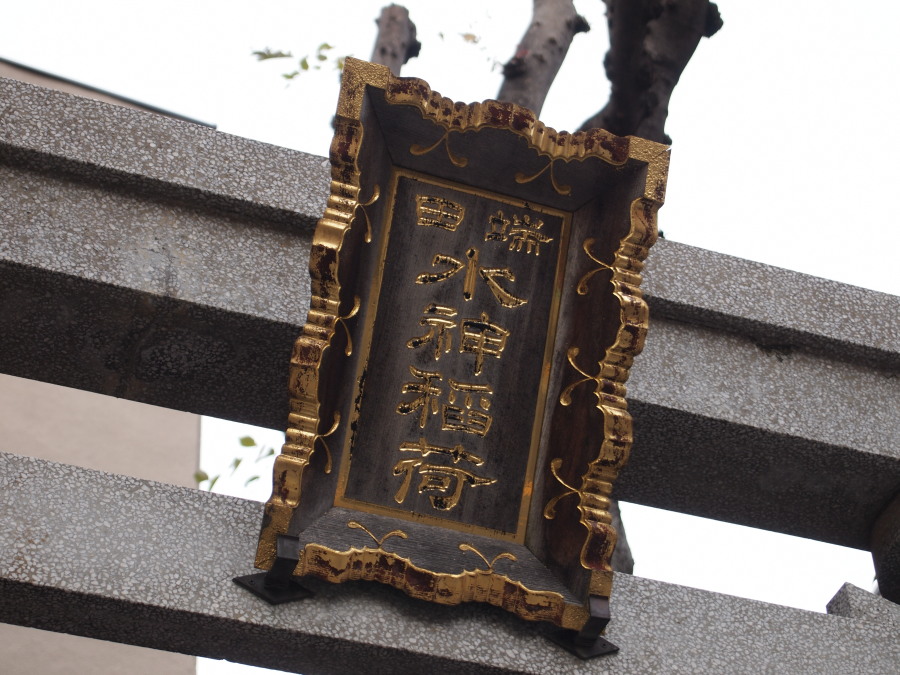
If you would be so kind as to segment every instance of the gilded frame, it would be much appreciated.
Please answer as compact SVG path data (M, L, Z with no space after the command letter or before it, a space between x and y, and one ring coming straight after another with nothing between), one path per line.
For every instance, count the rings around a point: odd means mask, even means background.
M329 514L345 521L349 538L341 547L312 541L300 542L294 576L312 575L337 584L355 578L387 583L415 597L445 605L478 600L500 606L527 620L545 620L567 629L582 630L592 617L591 598L609 598L613 586L610 561L616 538L608 509L613 482L627 460L632 441L632 424L625 399L625 385L634 357L642 350L649 315L639 287L644 260L656 237L656 213L664 199L669 147L634 137L616 137L600 129L571 134L546 127L524 108L494 101L464 105L442 97L420 80L393 77L386 68L347 58L330 156L332 181L325 211L316 228L309 261L312 297L307 322L295 344L290 365L290 413L285 445L275 463L272 495L266 504L256 560L258 569L271 569L278 559L278 538L310 531ZM405 138L403 124L384 132L395 112L415 121L414 132L434 128L426 142L412 139L392 156L406 149L404 170L427 172L441 180L468 181L476 188L487 174L465 177L479 151L476 135L487 130L528 156L528 162L495 192L526 200L533 190L575 215L565 272L555 281L564 306L552 348L545 353L549 392L540 429L527 520L529 531L516 544L546 567L553 583L540 589L496 567L517 557L503 549L490 549L488 537L459 543L458 550L475 555L484 565L447 572L416 563L406 530L427 526L349 510L335 501L335 481L343 453L329 444L350 417L349 392L339 388L365 370L359 363L340 365L355 358L353 338L366 335L357 322L372 324L363 299L368 250L378 243L378 218L383 218L385 171L372 156L376 122L383 137ZM580 192L581 206L565 206ZM393 171L395 159L379 161ZM591 314L602 314L602 327Z

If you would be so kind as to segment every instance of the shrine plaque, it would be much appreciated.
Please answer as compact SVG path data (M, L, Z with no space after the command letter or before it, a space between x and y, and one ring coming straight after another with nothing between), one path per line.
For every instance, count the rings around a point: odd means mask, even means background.
M327 207L315 233L310 259L312 298L308 321L296 343L290 367L291 410L285 445L275 463L273 493L266 505L256 564L261 569L340 582L358 579L385 582L417 598L444 604L478 601L499 605L525 619L545 621L586 634L603 628L612 581L610 559L616 538L608 509L612 484L628 457L632 428L624 397L630 364L643 345L648 313L638 288L643 261L656 236L655 213L663 201L669 148L634 137L619 138L600 130L569 134L548 129L523 107L490 101L466 106L441 97L420 80L393 77L385 67L347 59L331 151L332 181Z

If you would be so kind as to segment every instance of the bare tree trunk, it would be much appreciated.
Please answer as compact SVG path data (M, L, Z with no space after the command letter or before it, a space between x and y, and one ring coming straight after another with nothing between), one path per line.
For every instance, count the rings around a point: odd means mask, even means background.
M376 20L379 30L370 61L387 66L394 75L399 75L402 67L409 59L418 55L422 44L416 39L416 26L410 19L408 10L401 6L393 4L383 8L380 17Z
M519 104L539 115L547 94L567 53L574 36L578 33L588 31L590 27L586 20L577 14L572 0L534 0L532 21L518 46L515 54L503 67L504 80L497 96L498 100Z
M602 110L583 124L582 129L603 128L617 135L635 135L665 143L672 143L664 130L669 101L673 90L702 37L712 37L723 24L716 5L708 0L604 0L606 4L611 46L605 60L605 69L612 86L610 100Z

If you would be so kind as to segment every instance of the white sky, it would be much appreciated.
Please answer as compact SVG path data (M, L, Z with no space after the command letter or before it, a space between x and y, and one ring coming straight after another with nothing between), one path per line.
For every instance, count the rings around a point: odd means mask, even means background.
M674 94L667 130L674 140L667 201L658 220L668 239L899 295L897 260L900 232L891 209L900 140L896 67L900 64L900 4L889 2L826 3L809 0L719 1L725 27L710 40L703 40ZM4 8L0 39L2 57L216 124L223 131L325 156L339 83L333 70L304 73L288 86L279 74L293 68L290 60L256 63L249 52L266 47L292 50L297 58L329 41L338 53L368 58L375 35L374 19L383 3L363 0L298 1L168 0L140 3L105 0L27 0ZM868 554L625 504L626 526L640 575L821 611L844 580L869 589L873 572ZM424 46L421 57L409 63L403 75L422 77L445 96L465 102L493 97L500 83L499 67L512 53L529 20L530 2L515 0L435 2L407 1ZM558 129L573 129L605 103L608 89L601 63L608 44L601 0L575 0L595 30L578 36L541 115L542 121ZM226 462L240 450L235 439L245 432L206 422L204 465L212 462L211 447L220 449ZM256 499L267 497L268 468L262 468ZM669 557L674 545L692 544L680 561ZM480 37L478 44L465 43L459 35L468 31ZM278 436L265 438L277 447Z

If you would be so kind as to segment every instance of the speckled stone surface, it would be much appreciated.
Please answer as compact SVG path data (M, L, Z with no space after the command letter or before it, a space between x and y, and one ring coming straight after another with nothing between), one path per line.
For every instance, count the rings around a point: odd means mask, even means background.
M895 622L870 614L856 618L812 613L622 575L616 576L611 623L607 636L622 649L618 654L583 663L544 639L544 626L529 624L487 605L443 607L412 600L380 584L309 584L318 594L312 599L273 608L230 582L232 575L250 573L261 506L257 503L0 453L0 621L313 674L320 673L695 673L699 672L846 673L895 673L900 651Z
M287 417L286 364L309 305L308 254L313 226L324 205L328 173L327 160L219 133L207 128L5 80L0 84L0 235L0 356L3 372L189 411L279 428Z
M851 618L869 620L884 626L894 625L897 631L898 640L900 640L900 605L855 586L846 582L827 605L827 610L829 614Z
M248 213L268 213L268 218L311 227L322 211L329 182L329 171L326 159L222 133L206 127L0 78L0 147L5 155L36 170L64 169L91 182L117 184L170 196L187 197L199 206L241 209Z
M880 367L900 368L900 301L898 297L665 240L658 240L648 260L643 287L654 315L741 333L751 338L762 347L787 352L799 349L811 349L842 360L859 359Z
M635 441L629 462L616 484L616 493L621 499L865 549L869 547L870 532L876 518L900 487L900 424L896 423L900 402L900 378L889 370L876 369L856 361L837 361L819 353L798 350L787 355L760 349L749 337L665 319L655 319L643 353L635 362L628 386L629 405L634 418Z

